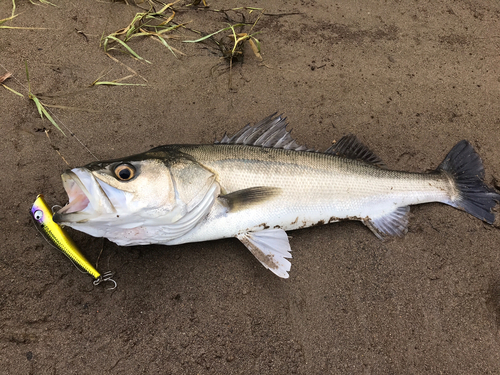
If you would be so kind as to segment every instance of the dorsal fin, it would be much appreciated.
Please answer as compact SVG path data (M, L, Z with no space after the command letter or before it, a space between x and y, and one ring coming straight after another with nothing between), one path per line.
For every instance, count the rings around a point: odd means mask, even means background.
M363 161L381 167L385 167L385 165L379 157L377 156L354 135L350 134L343 137L324 152L331 154L352 159L362 160Z
M299 146L286 129L287 124L286 119L280 115L276 116L276 112L257 123L252 127L248 124L230 138L226 133L221 141L215 141L216 144L232 144L268 147L299 151L316 151L305 146Z

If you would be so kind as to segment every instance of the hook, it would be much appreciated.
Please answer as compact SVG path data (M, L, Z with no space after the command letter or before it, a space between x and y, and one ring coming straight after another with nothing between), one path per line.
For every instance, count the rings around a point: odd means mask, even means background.
M55 211L58 211L64 207L60 205L53 205L51 209L53 214L57 212Z
M116 281L112 279L113 274L111 271L107 271L107 272L100 276L92 282L96 286L102 283L103 282L109 281L113 283L115 285L111 288L107 288L108 290L112 290L116 289L117 285Z

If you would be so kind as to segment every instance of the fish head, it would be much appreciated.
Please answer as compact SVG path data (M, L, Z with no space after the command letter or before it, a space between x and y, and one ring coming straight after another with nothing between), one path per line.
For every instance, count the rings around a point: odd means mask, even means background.
M62 175L63 186L68 196L69 203L54 214L53 219L56 223L67 226L97 237L106 237L121 245L132 245L158 242L158 238L149 238L157 235L155 228L173 225L189 213L203 198L207 191L207 187L213 183L213 177L192 173L190 166L195 165L192 161L169 157L169 155L148 152L143 154L115 160L94 162L85 166L65 171ZM192 180L186 185L185 176ZM196 180L199 176L202 180Z

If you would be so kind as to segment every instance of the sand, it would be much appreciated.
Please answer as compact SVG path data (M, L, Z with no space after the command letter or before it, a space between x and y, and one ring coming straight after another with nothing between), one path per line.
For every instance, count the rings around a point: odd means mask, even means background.
M208 34L227 26L227 22L254 21L259 12L213 12L238 6L266 7L254 29L261 43L263 62L255 57L248 43L244 47L244 60L233 64L230 88L228 66L214 44L181 43L200 36L183 28L170 33L169 43L184 54L176 57L155 39L135 39L130 46L150 64L113 50L108 58L99 45L101 37L126 26L140 9L124 2L51 0L58 7L34 5L26 0L16 0L18 17L4 25L47 28L42 30L0 30L0 75L8 71L15 75L4 83L24 95L24 99L0 87L0 152L4 167L1 178L0 317L0 372L6 374L432 374L500 373L499 325L500 321L500 230L455 209L438 203L412 207L408 235L382 242L359 222L346 222L290 232L293 255L290 278L283 281L265 269L236 239L173 246L122 247L72 230L70 234L100 271L114 270L118 287L110 292L105 285L93 287L91 277L80 272L36 232L28 212L37 194L43 193L50 204L64 204L67 198L60 179L61 171L100 159L117 158L168 143L208 143L277 111L287 116L297 142L323 150L347 133L354 133L393 169L424 171L434 169L456 142L467 138L481 154L490 186L500 178L500 95L499 40L500 4L496 1L364 1L294 0L285 2L209 0L209 10L176 4L176 21ZM74 109L50 108L68 136L64 137L47 119L41 119L33 102L28 100L25 61L29 68L32 91L45 103ZM104 73L102 80L116 80L132 74L128 67L137 74L125 81L147 86L89 86ZM0 2L0 18L11 16L11 1Z

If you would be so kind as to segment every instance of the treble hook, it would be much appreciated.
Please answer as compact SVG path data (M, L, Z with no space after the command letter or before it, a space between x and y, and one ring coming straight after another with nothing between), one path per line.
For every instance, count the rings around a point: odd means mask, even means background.
M96 286L102 283L103 282L109 281L113 283L115 285L111 288L107 288L108 290L112 290L116 289L117 285L116 281L112 279L113 273L110 271L108 271L106 272L93 281L93 284Z

